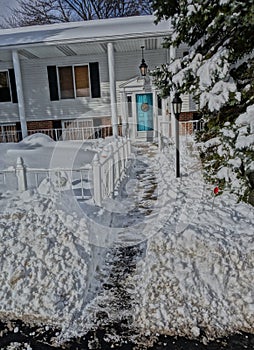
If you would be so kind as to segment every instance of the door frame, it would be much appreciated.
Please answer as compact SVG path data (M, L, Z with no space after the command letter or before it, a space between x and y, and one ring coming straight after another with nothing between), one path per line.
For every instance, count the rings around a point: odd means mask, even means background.
M121 103L121 111L123 123L127 123L128 135L131 139L144 140L150 140L156 138L158 134L158 117L157 94L156 87L152 85L152 81L142 78L138 77L134 77L119 86L120 97ZM153 106L153 130L149 131L137 131L137 117L136 96L141 94L152 94ZM131 118L128 114L127 96L131 96Z

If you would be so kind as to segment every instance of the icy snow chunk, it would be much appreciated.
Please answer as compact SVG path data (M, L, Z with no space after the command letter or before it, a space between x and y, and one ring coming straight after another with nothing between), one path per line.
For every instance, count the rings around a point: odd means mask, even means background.
M195 9L194 5L188 5L187 7L188 13L187 11L187 16L190 16L194 13L196 13L196 9Z
M38 188L38 193L39 193L43 195L49 195L53 190L52 184L49 178L45 178L40 184Z
M213 138L209 140L204 143L205 148L212 147L220 145L221 142L219 137L214 137L216 138Z
M191 331L194 336L195 337L199 337L200 333L200 329L196 326L195 326L191 328Z
M237 158L231 159L228 161L228 164L234 166L232 167L236 169L240 168L241 164L242 164L242 160L238 157Z
M221 131L224 136L230 138L234 139L236 135L234 131L231 129L223 128Z
M254 145L254 134L246 136L239 136L236 141L236 148L239 149L249 148L249 147Z

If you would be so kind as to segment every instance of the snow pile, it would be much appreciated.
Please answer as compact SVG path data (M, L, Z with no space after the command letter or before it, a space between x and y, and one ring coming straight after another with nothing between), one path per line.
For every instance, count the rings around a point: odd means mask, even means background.
M48 144L49 143L55 143L55 142L52 138L45 134L39 133L35 133L23 139L20 143L22 145L26 145L31 146L36 145L44 146Z
M0 171L11 166L16 166L18 156L22 158L26 167L33 168L46 168L44 169L53 168L77 168L91 163L97 148L98 149L104 145L105 141L100 139L95 141L91 140L79 141L62 141L56 142L46 135L37 133L26 138L18 143L5 143L0 144L0 150L1 154L0 161Z
M144 169L143 186L141 190L152 195L147 201L141 195L140 208L157 196L155 205L150 205L151 212L144 217L139 213L140 221L131 223L132 215L120 216L123 220L120 227L114 228L104 220L96 226L96 221L87 219L81 205L77 211L74 205L75 199L69 192L53 195L52 186L48 181L44 181L37 190L20 193L6 193L0 197L1 272L0 317L12 317L42 321L47 324L55 324L63 328L62 339L81 334L91 327L98 325L104 311L107 323L120 322L121 318L131 320L130 325L144 333L160 333L198 337L203 330L208 338L239 331L254 332L253 270L254 262L253 228L254 224L253 207L243 203L236 204L236 197L225 191L214 197L213 188L205 184L202 177L202 169L195 147L189 139L181 138L181 178L175 178L175 147L171 145L163 154L157 154L154 145L147 149L147 162L143 152L142 156ZM100 228L94 235L99 235L102 230L110 235L109 245L92 246L94 231ZM132 189L137 187L132 180L129 184ZM152 192L151 187L157 188Z
M133 277L129 278L128 283L137 286L135 293L135 325L147 332L153 332L196 337L204 330L209 338L227 333L242 330L253 332L254 317L253 284L254 249L253 240L254 214L252 207L244 203L236 204L236 198L226 192L214 198L213 189L204 184L201 174L199 161L182 151L182 179L175 179L174 173L170 167L174 161L173 148L168 156L168 163L162 157L160 162L161 170L161 175L164 179L166 197L162 198L167 218L166 222L161 230L153 235L149 242L145 260L139 262L137 272Z
M88 268L91 258L86 221L70 210L70 201L68 205L68 211L61 209L57 203L61 201L62 208L67 200L63 197L46 196L39 192L45 192L45 186L41 186L38 191L26 191L21 194L17 193L7 193L0 198L0 235L1 239L0 254L1 258L0 291L0 315L3 317L12 315L12 317L33 320L44 321L49 324L59 324L67 327L83 307L87 288Z

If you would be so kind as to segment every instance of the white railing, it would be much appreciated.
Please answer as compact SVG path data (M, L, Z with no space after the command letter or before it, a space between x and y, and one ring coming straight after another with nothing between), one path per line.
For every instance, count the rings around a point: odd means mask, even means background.
M60 192L69 189L71 189L79 199L84 199L87 195L87 189L88 177L91 166L89 165L75 169L61 168L50 169L42 168L35 168L27 167L21 157L18 157L15 167L11 167L5 170L0 170L0 182L1 190L17 190L21 192L28 190L26 189L38 188L41 184L43 180L48 179L50 186L52 186L55 191Z
M200 120L196 120L182 121L179 122L179 135L182 136L186 136L186 137L190 135L194 136L197 131L203 130L204 124L204 122L201 118ZM169 121L161 121L159 124L159 136L158 140L159 144L159 149L161 150L166 142L167 144L169 140L172 135L171 126L171 122Z
M100 125L102 126L90 127L82 127L78 128L70 127L62 129L62 128L43 129L33 130L28 130L28 136L38 133L44 134L50 137L56 141L62 141L79 140L83 141L93 139L103 138L107 137L112 136L112 125ZM5 131L1 130L0 133L0 142L18 142L22 140L22 136L21 131ZM120 131L121 134L121 130Z
M26 166L21 157L18 158L15 167L11 167L5 170L0 170L0 191L15 190L22 192L28 189L37 188L41 185L43 180L49 179L49 186L53 187L52 190L60 192L68 190L72 190L76 198L81 199L86 199L93 196L95 204L101 206L103 200L108 197L111 197L123 178L126 170L131 153L131 144L129 139L125 138L121 138L108 144L101 150L97 152L91 164L88 164L83 167L71 169L65 168L46 169L44 168L31 168ZM92 171L92 182L89 181L90 175Z
M184 136L193 135L198 131L204 130L203 129L204 125L204 121L201 119L199 120L181 121L179 123L179 132L180 136Z
M14 142L14 143L18 142L22 140L22 136L21 131L5 131L1 130L0 133L0 143L5 143Z

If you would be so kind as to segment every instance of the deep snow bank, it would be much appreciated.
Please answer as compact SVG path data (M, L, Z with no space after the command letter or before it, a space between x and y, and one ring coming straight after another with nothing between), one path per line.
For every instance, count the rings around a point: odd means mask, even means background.
M61 199L64 203L64 197L60 198L50 195L50 188L46 191L47 184L43 183L37 191L26 191L22 193L6 193L0 197L0 254L1 258L0 291L0 313L2 317L11 315L16 318L44 321L49 324L57 324L67 328L84 306L87 287L87 278L88 266L91 258L87 232L86 222L71 211L69 206L69 212L60 209L58 204Z
M174 162L174 148L167 154L157 157L160 170L160 180L164 189L161 201L165 209L162 218L167 215L167 219L162 229L151 236L145 260L139 263L137 274L128 282L136 285L136 304L135 325L148 332L152 331L160 333L193 337L199 336L201 330L206 331L208 338L240 330L254 332L254 289L253 285L254 251L254 214L253 207L244 203L236 204L236 197L227 193L221 195L213 199L213 189L204 184L201 174L198 158L193 157L193 150L189 151L182 146L181 161L181 167L182 175L181 179L175 179L173 166ZM165 155L169 161L165 163Z

